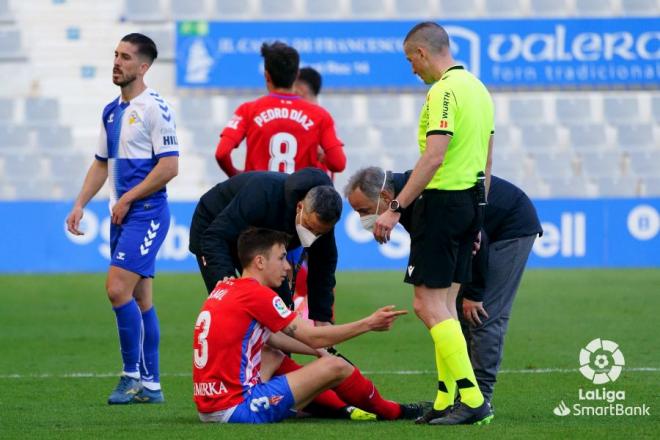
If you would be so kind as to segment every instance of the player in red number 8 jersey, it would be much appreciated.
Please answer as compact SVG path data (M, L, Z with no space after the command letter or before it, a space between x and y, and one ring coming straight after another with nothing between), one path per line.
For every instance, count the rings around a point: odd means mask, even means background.
M237 251L244 270L242 278L219 283L204 304L196 322L193 345L194 353L193 373L194 397L201 421L208 422L243 423L267 423L280 421L295 414L295 409L303 408L322 392L331 388L346 402L374 413L383 419L413 418L423 410L419 405L402 405L382 398L372 382L365 378L358 369L339 357L329 355L319 348L333 345L370 331L385 331L390 329L397 317L408 312L393 310L393 306L383 307L362 320L335 326L315 327L308 324L287 308L282 300L269 287L279 286L285 277L289 265L286 259L287 234L263 228L250 228L240 235ZM284 375L273 375L286 357L281 350L320 356L316 361Z
M318 164L318 145L323 149L326 167L332 172L340 172L344 170L346 162L342 141L337 138L332 117L326 110L319 106L309 102L294 94L293 85L298 75L299 55L295 49L279 41L269 45L264 43L261 48L261 53L264 59L265 79L269 94L239 106L234 115L222 132L215 156L221 169L230 177L240 172L234 166L229 155L247 137L247 151L244 171L276 171L289 173Z

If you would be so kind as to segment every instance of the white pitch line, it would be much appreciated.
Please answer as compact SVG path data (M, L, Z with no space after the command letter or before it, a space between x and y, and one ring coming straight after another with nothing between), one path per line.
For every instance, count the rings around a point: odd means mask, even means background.
M31 374L0 374L0 380L7 379L47 379L51 378L58 379L85 378L99 378L118 377L120 373L104 373L82 372L55 374L51 373ZM567 373L579 373L578 369L543 368L545 369L536 369L500 370L499 374L544 374ZM426 370L396 370L394 371L362 371L367 375L419 375L436 374L436 371ZM638 368L624 368L624 372L659 372L660 368L654 367L642 367ZM192 377L190 372L161 373L161 377Z

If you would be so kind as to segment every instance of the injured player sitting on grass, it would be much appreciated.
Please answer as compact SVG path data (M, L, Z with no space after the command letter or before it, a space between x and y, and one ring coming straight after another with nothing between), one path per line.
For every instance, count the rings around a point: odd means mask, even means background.
M401 404L382 398L374 384L362 375L359 370L341 357L330 355L322 349L371 331L385 331L390 329L397 318L408 312L387 306L360 320L340 325L314 327L289 310L271 288L282 284L290 265L286 259L287 234L263 228L249 228L238 239L238 257L244 269L242 277L220 282L206 300L196 321L193 346L194 350L193 380L194 384L194 398L201 420L207 422L244 423L271 423L287 419L312 403L328 408L346 405L361 409L362 419L376 418L363 413L368 412L383 420L414 419L425 410L418 404ZM283 352L315 355L319 358L301 367Z

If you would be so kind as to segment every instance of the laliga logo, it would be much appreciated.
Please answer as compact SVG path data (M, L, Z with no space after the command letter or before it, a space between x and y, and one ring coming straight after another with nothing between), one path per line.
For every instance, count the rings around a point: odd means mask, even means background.
M617 380L625 363L624 357L617 344L612 341L597 338L588 343L586 347L581 350L579 356L580 366L580 371L584 377L590 380L597 385L613 382Z
M457 62L463 65L472 73L479 78L480 74L480 39L478 34L466 28L458 26L447 26L446 30L450 37L450 45L452 54Z

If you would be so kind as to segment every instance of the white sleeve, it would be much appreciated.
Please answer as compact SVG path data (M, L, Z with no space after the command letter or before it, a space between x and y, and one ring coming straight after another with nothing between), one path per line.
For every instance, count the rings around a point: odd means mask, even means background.
M108 154L107 135L104 123L102 119L98 143L96 155L95 156L97 160L106 161L108 160Z
M150 107L148 117L149 121L150 133L154 155L157 158L166 156L179 155L179 149L178 140L176 134L176 127L174 111L169 104L164 101L155 105Z

